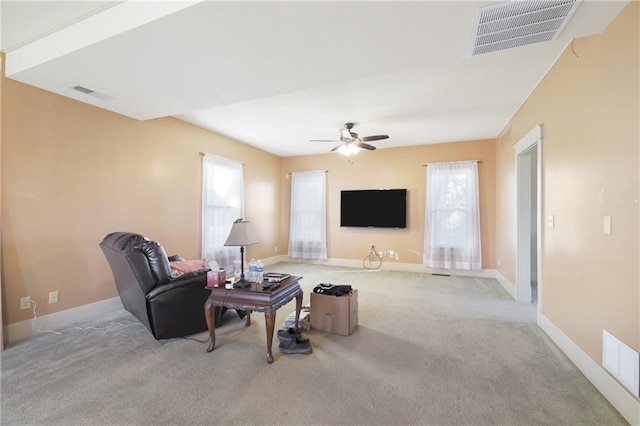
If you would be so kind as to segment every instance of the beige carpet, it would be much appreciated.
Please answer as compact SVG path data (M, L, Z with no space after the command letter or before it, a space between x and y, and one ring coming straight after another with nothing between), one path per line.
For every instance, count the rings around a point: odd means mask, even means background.
M434 276L417 273L361 270L285 262L267 269L303 276L304 303L309 304L309 294L317 283L350 284L359 291L359 328L349 337L311 331L304 334L312 340L312 355L282 355L274 342L275 363L266 364L264 314L255 313L250 328L231 311L224 315L224 324L217 331L216 351L207 354L206 334L157 342L128 312L113 313L63 330L61 335L45 334L10 347L1 356L1 424L119 425L150 424L240 424L299 425L309 424L410 425L618 425L627 423L535 324L535 307L515 303L494 279ZM294 301L277 311L277 324L296 308Z

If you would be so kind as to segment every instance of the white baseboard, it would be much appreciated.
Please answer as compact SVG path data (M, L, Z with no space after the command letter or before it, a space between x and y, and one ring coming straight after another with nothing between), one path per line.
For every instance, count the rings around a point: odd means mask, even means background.
M262 260L264 265L267 266L277 263L287 261L287 259L288 259L286 255L276 255L278 256L273 256L263 259Z
M63 327L101 315L124 309L119 296L101 301L37 317L34 324L33 319L7 325L3 327L3 331L5 342L9 344L24 340L42 332L37 330L45 330L54 331Z
M640 402L630 393L601 366L596 362L564 333L550 320L544 314L538 313L538 325L554 342L587 378L605 397L620 413L631 425L640 425Z
M383 260L382 265L378 270L413 272L427 273L432 274L445 274L455 276L467 276L478 277L495 278L496 271L492 269L472 270L462 270L446 269L428 268L420 264L395 262L391 262ZM277 261L297 263L316 264L331 266L336 266L358 268L363 269L363 260L335 258L330 258L326 260L315 260L292 258L285 256L279 256Z
M516 302L517 300L517 290L516 286L512 283L498 271L496 270L492 270L494 274L493 276L503 287L511 296Z

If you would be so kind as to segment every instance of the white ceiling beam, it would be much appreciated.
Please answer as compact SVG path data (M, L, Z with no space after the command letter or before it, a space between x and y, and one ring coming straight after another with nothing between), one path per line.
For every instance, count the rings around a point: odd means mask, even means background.
M112 37L190 7L205 0L162 1L146 0L128 0L46 36L6 54L6 76L8 77Z

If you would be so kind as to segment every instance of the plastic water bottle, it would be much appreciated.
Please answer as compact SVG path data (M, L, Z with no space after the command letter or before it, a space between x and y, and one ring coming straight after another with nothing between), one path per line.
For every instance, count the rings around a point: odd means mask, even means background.
M257 277L257 281L258 283L262 283L263 282L264 274L264 266L261 260L259 258L256 263Z
M249 264L249 273L247 279L248 281L252 282L256 282L257 278L257 266L256 262L254 258L252 258Z

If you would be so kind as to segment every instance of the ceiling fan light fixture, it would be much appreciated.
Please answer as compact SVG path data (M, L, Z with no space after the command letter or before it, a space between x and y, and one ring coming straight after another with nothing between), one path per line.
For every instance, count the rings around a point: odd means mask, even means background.
M309 140L312 142L330 142L339 143L330 150L332 152L337 151L343 155L347 156L356 155L361 149L372 151L376 149L376 147L365 142L389 139L389 135L378 135L366 136L362 138L359 137L358 133L351 131L355 124L350 122L345 124L343 129L340 129L340 136L338 140L316 139Z
M340 154L347 156L349 156L357 154L360 150L360 148L353 144L345 144L340 146L337 150Z

